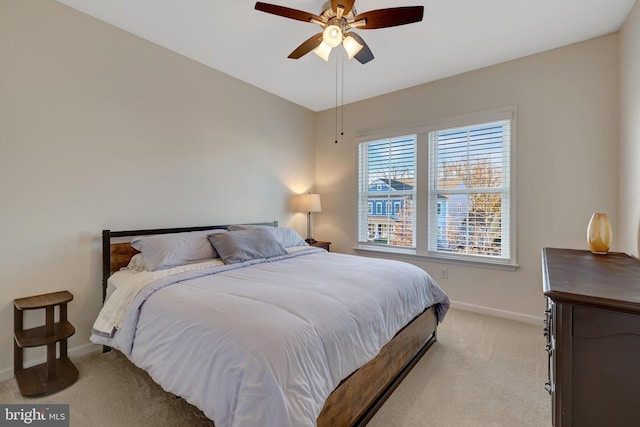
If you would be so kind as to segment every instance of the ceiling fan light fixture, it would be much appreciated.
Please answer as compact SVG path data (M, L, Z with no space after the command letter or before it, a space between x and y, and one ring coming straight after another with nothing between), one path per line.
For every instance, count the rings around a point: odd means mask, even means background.
M323 41L318 47L314 49L314 53L324 60L328 62L330 53L331 53L332 47L327 44L327 43Z
M343 46L347 54L349 59L352 59L364 46L358 42L355 38L348 34L343 41Z
M361 14L357 13L354 7L356 0L325 0L319 15L300 10L259 1L255 5L255 10L299 21L316 24L322 28L322 32L314 35L297 47L288 57L294 59L298 59L313 50L319 56L328 62L332 48L342 44L350 60L354 58L363 65L375 59L369 47L361 37L355 33L348 33L352 29L373 29L393 27L414 23L422 21L424 13L424 6L415 6L393 7L368 11Z
M326 26L323 32L323 40L326 44L332 48L337 46L342 42L343 36L341 28L336 25L332 24Z

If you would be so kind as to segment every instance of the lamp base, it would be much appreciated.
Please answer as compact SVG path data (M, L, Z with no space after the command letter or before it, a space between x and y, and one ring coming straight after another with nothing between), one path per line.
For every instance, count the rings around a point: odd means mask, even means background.
M316 240L310 237L310 238L305 239L305 243L306 241L309 245L310 244L316 243Z

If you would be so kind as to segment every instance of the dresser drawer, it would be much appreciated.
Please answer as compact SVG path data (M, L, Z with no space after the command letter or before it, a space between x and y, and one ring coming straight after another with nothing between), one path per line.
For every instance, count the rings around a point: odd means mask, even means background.
M572 334L574 337L589 338L603 338L618 335L634 335L640 338L640 317L622 312L576 305L572 309Z
M637 400L640 395L640 370L637 366L640 359L640 317L621 312L578 305L572 305L570 352L571 375L566 379L572 390L571 417L573 426L595 427L606 426L635 427L640 425L640 407Z

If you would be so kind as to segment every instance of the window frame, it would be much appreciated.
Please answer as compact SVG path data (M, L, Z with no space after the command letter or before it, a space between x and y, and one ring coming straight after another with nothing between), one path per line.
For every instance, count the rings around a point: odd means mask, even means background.
M518 268L517 257L517 148L517 105L512 105L490 110L445 118L399 127L380 129L356 134L356 173L360 175L360 156L361 144L383 139L391 139L405 135L416 134L415 195L415 248L386 247L382 245L375 245L359 242L360 224L356 228L354 250L364 255L382 257L390 256L412 260L422 260L508 270L512 271ZM429 192L431 164L429 132L478 125L507 119L510 123L510 148L509 200L510 204L509 229L509 258L486 257L475 255L444 253L435 253L429 250L428 244L429 234L429 214L436 212L437 204L433 205ZM361 195L358 189L356 200L356 217L361 214L358 205Z

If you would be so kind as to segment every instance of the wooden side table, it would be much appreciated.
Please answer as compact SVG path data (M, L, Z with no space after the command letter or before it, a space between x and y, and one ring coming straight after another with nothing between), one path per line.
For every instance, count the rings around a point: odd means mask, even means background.
M329 252L330 250L330 246L332 242L324 241L315 241L311 243L309 243L310 246L323 248L324 249Z
M73 295L67 291L57 292L18 299L14 300L14 372L21 394L25 396L34 396L52 393L63 389L74 383L78 378L78 370L68 357L67 350L67 339L75 333L75 328L67 319L67 303L73 299ZM23 365L23 348L43 346L47 345L47 362L25 369ZM45 308L45 325L25 330L23 328L23 311L28 310L42 309ZM55 322L55 306L59 306L59 321ZM59 358L56 359L56 349L58 341L60 345Z

